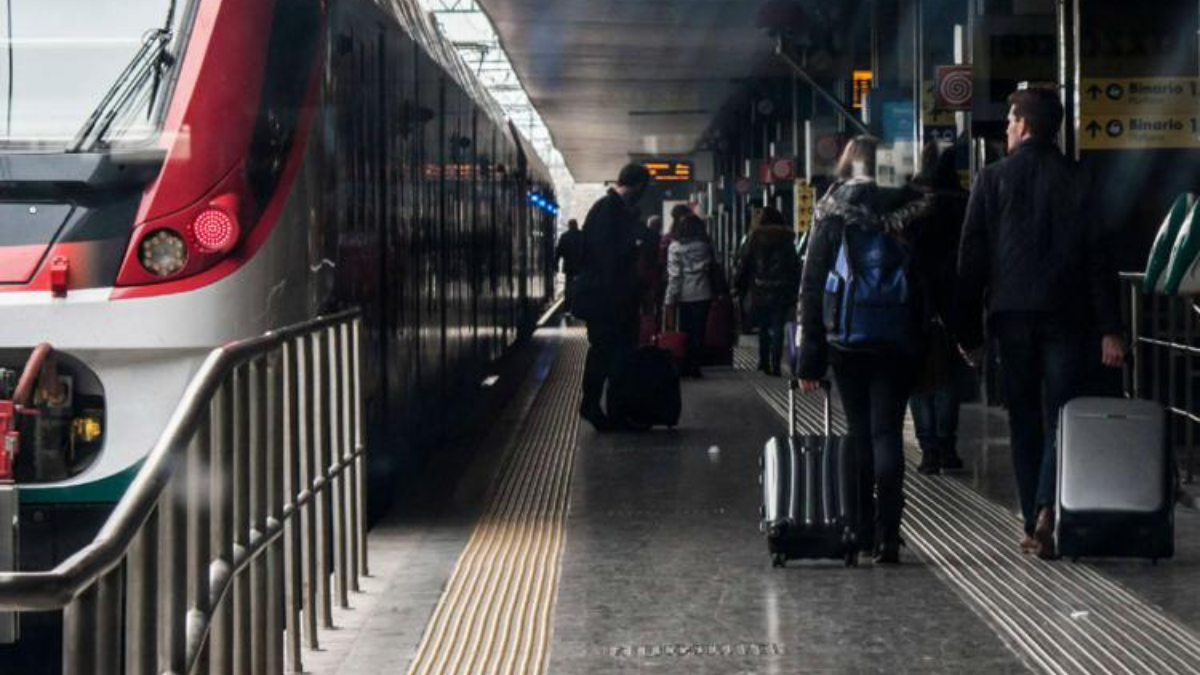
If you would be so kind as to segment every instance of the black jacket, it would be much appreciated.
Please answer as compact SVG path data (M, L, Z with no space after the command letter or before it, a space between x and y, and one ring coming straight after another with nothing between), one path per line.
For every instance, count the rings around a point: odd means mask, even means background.
M753 231L741 251L737 266L736 291L741 297L749 293L752 306L759 307L771 305L790 305L797 301L800 268L795 249L795 238L791 230L782 225L763 225Z
M583 235L581 230L568 230L560 235L555 252L556 264L559 259L563 260L562 268L563 274L567 276L574 276L578 271L582 254Z
M1105 334L1121 332L1121 324L1108 271L1095 219L1087 215L1086 187L1074 162L1065 158L1053 144L1031 139L1019 146L1012 156L983 169L976 178L967 208L958 260L958 272L966 297L980 299L986 291L988 318L1004 312L1033 312L1050 314L1072 325L1095 325ZM961 335L966 347L977 345L981 336Z
M916 271L922 294L927 301L925 308L927 320L937 318L954 331L961 322L960 313L962 302L957 290L957 261L961 238L961 231L967 207L968 193L960 189L935 189L923 193L925 207L906 229L912 232L913 267Z
M595 203L588 213L582 228L582 251L579 262L578 275L582 284L578 286L576 301L591 304L594 318L584 316L590 320L611 321L622 321L636 316L640 289L637 272L638 235L640 226L636 213L615 190L610 189L606 195Z
M895 226L898 220L885 218L903 204L904 194L883 189L872 183L835 184L817 208L817 220L811 232L801 278L798 311L798 323L801 333L797 375L801 379L811 380L823 377L829 364L829 346L823 321L824 288L826 280L835 263L842 239L842 233L847 222L868 229ZM897 358L915 359L921 348L919 332L913 331L911 343L897 350ZM914 330L923 311L924 300L914 292L912 307Z

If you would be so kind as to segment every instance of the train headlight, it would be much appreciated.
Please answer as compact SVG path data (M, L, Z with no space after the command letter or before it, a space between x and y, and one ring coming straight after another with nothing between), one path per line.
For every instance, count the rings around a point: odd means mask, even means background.
M187 262L187 248L183 238L178 233L168 229L160 229L149 234L142 240L140 248L140 260L143 267L152 274L159 277L165 277L173 275L183 269Z

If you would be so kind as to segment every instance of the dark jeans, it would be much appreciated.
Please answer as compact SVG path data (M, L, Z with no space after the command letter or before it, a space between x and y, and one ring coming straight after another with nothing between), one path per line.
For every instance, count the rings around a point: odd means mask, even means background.
M680 331L685 333L687 337L687 353L684 374L697 373L703 358L708 315L712 300L703 300L692 302L680 302L678 306Z
M956 448L957 431L959 420L959 395L957 381L946 384L931 392L913 395L909 401L909 407L913 417L916 437L922 450L931 449L954 452Z
M913 385L914 373L913 358L901 355L830 350L835 381L844 407L850 434L860 463L860 516L865 535L870 537L867 527L874 523L876 531L887 537L898 537L904 504L903 491L904 471L903 440L903 424L906 405Z
M768 368L773 371L779 370L782 356L785 325L789 316L788 310L791 305L777 302L768 302L753 307L751 314L753 322L758 332L759 354L759 364Z
M564 314L570 314L572 311L574 291L573 287L576 274L565 274L564 300L563 309Z
M629 319L613 322L588 322L587 326L589 346L586 358L582 386L583 392L581 410L595 410L600 408L606 382L614 376L624 355L632 351L636 347L639 325L636 313Z
M1086 366L1083 347L1087 343L1079 329L1056 320L1050 314L1010 313L998 315L992 319L992 330L998 341L1005 394L1009 412L1010 444L1026 533L1033 533L1039 507L1056 504L1056 438L1059 408L1079 393Z

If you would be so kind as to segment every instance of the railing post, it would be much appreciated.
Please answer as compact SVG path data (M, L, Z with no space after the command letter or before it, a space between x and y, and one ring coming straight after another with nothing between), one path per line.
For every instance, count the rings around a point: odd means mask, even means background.
M359 573L363 576L369 576L368 554L366 533L367 511L366 471L367 465L364 449L365 445L363 421L363 410L361 368L361 318L354 318L351 323L352 333L352 363L354 403L354 451L358 454L355 462L356 470L356 486L358 509L360 520L356 533L359 563Z
M265 507L264 520L267 530L271 532L277 531L281 524L283 499L283 477L282 473L284 448L283 433L283 377L281 360L282 350L275 350L264 357L267 407L267 444L265 450ZM267 675L283 675L283 617L285 612L284 601L283 554L285 540L281 535L269 547L266 554L267 599L265 629L267 643L265 648Z
M63 612L63 675L83 675L92 673L95 667L97 654L97 610L98 588L94 585L85 590L70 603Z
M331 525L330 521L328 438L328 407L326 391L329 382L327 362L324 356L324 338L319 330L311 334L313 362L313 406L312 411L314 464L318 485L315 489L316 535L318 606L322 627L333 628L332 611L332 597L330 583L330 539Z
M208 661L201 652L201 647L206 644L203 636L208 629L211 610L210 602L211 528L211 486L212 422L210 405L209 412L202 417L187 451L186 492L186 575L188 610L186 626L186 653L189 660L196 658L201 660L196 672L206 672Z
M342 481L347 510L348 549L349 557L347 564L349 574L350 590L360 592L359 571L359 542L358 471L356 438L356 421L354 412L353 371L350 325L343 323L339 326L340 335L338 364L341 376L339 382L342 405L342 458L349 458L345 476Z
M298 385L296 374L296 343L289 340L282 345L282 376L284 486L285 498L292 510L284 525L285 603L285 629L287 636L287 653L290 673L303 672L302 645L300 631L300 607L303 590L303 584L300 572L301 560L301 513L298 499L302 491L300 471L300 443L298 426L301 422L297 416Z
M341 366L340 361L340 332L335 325L326 330L327 345L326 354L328 381L328 418L329 460L327 464L332 483L330 491L333 541L332 552L334 564L337 601L339 606L344 609L349 607L347 561L347 510L345 500L347 493L344 473L339 470L335 475L331 470L341 463L343 454Z
M209 473L212 499L211 521L212 525L210 544L214 561L210 567L210 580L228 583L234 562L233 506L234 462L234 407L235 389L233 378L227 378L218 389L211 405L214 431ZM213 607L212 628L209 640L209 662L211 675L221 675L233 672L234 612L235 598L228 592L218 606Z
M267 493L266 458L268 447L267 389L265 367L261 358L255 358L248 364L250 417L249 492L250 542L260 542L266 535L266 515ZM267 617L270 610L267 606L268 600L267 556L260 553L249 562L248 574L251 591L250 631L251 673L267 673Z
M234 371L234 447L233 470L234 481L233 500L234 568L238 566L247 553L250 533L250 401L249 374L243 365ZM252 609L251 588L248 575L242 574L235 577L233 587L234 612L233 657L234 673L252 673L252 654L251 650L252 622L251 613Z
M125 618L125 642L126 674L131 675L153 675L156 671L157 638L155 620L158 592L158 522L157 510L152 512L133 542L126 559L127 590Z
M186 659L187 567L187 544L186 537L187 517L186 508L188 471L184 458L173 459L174 469L158 503L160 536L159 577L160 581L157 626L159 631L158 652L158 672L183 673Z
M300 408L298 418L301 490L296 494L307 498L301 510L301 531L304 598L304 626L309 650L319 650L317 610L318 583L317 550L317 527L315 486L317 473L314 455L314 423L313 419L314 391L312 352L308 346L312 336L303 336L296 339L296 365Z
M123 568L119 566L102 576L98 583L98 624L96 628L96 663L91 671L99 675L119 675L121 662L121 646L122 596Z

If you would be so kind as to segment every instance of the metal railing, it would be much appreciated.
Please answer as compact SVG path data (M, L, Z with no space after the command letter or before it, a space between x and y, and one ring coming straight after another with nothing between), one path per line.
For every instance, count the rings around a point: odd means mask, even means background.
M1152 399L1162 404L1174 420L1171 437L1177 448L1182 446L1186 458L1184 464L1184 483L1193 483L1195 475L1195 431L1200 422L1200 413L1196 405L1196 389L1200 374L1196 368L1200 348L1196 344L1196 337L1200 335L1200 308L1192 296L1168 296L1145 292L1142 287L1144 273L1122 273L1124 315L1131 332L1130 338L1131 358L1124 371L1124 386L1126 394L1134 398Z
M49 572L0 573L0 611L63 611L63 670L66 675L179 673L283 673L286 660L292 672L302 671L302 636L312 650L319 647L319 629L332 627L332 602L348 608L348 594L368 572L365 524L365 449L363 443L359 312L350 310L214 349L193 378L155 447L94 541Z

